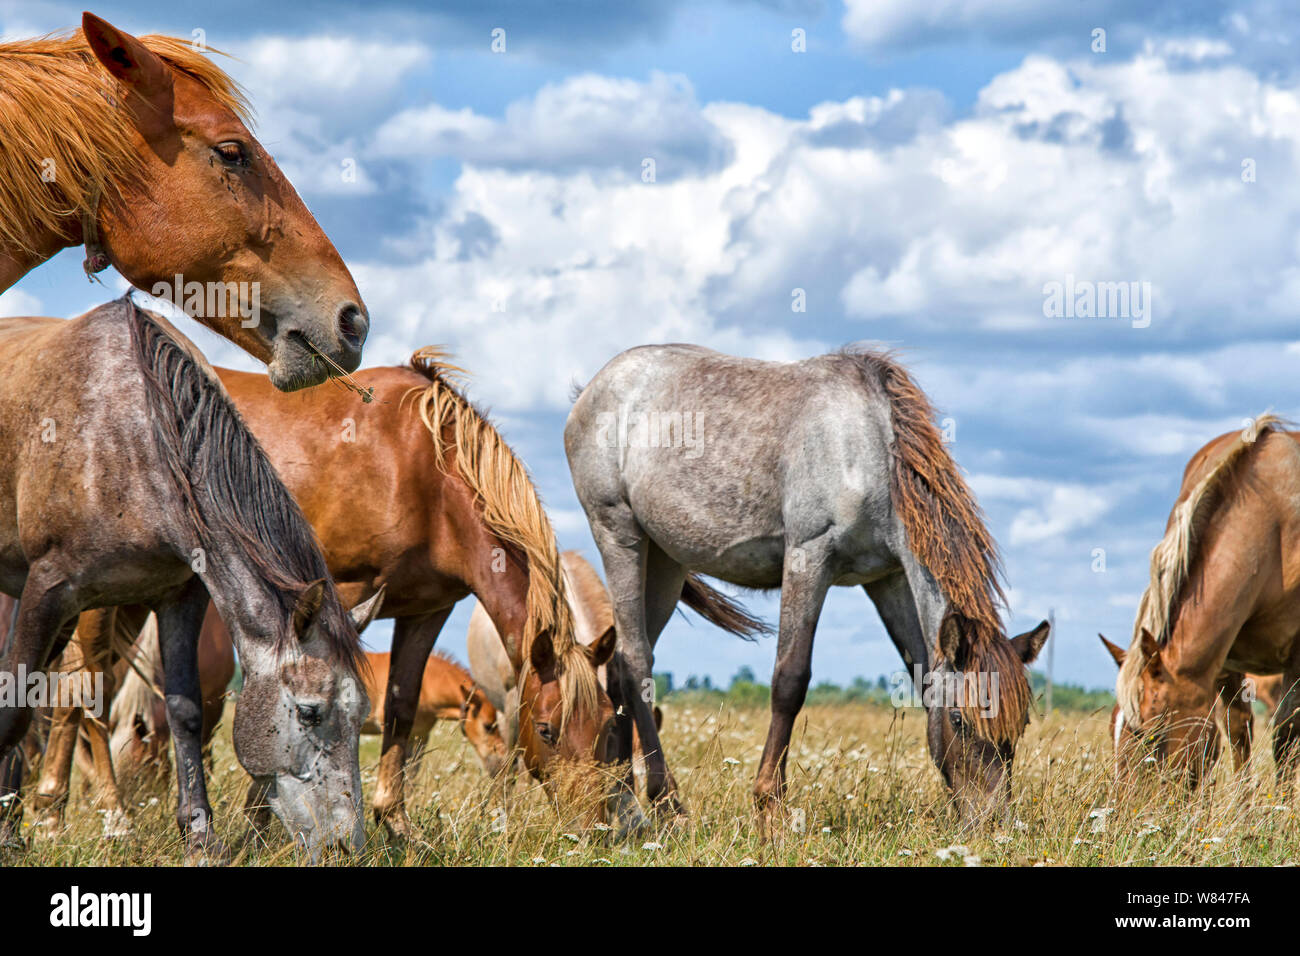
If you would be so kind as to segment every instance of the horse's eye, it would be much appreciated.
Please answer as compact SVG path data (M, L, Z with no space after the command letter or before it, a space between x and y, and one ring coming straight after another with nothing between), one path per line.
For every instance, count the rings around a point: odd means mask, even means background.
M242 144L234 141L228 141L213 146L213 151L228 165L246 168L249 164L247 152Z
M546 722L537 722L536 729L540 737L549 745L554 746L556 742L556 736L550 724Z
M963 728L964 724L962 716L959 710L955 709L949 710L949 716L950 722L954 730L960 732Z
M497 726L495 722L485 725L486 732L491 733L495 733L497 729Z

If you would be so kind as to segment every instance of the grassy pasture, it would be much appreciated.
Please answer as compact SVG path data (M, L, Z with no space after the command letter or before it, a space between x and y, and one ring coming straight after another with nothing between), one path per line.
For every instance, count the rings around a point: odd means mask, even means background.
M1286 864L1300 860L1300 826L1293 801L1277 792L1262 717L1251 767L1235 776L1221 760L1213 784L1192 795L1148 784L1120 793L1111 781L1111 749L1107 734L1108 709L1034 718L1017 755L1012 813L1002 826L967 833L958 826L925 747L922 712L866 703L809 706L800 718L791 748L788 826L779 838L765 845L756 837L749 794L767 726L767 708L714 701L699 695L675 695L665 705L665 745L691 814L690 819L618 844L605 832L578 833L564 825L535 784L520 784L504 817L471 749L452 725L437 730L408 787L408 808L424 838L401 847L387 845L380 830L369 821L370 845L352 865L704 865L1101 866ZM177 865L183 858L173 819L174 793L157 787L132 794L135 833L123 839L107 841L76 777L67 829L4 861L7 865ZM241 810L247 779L231 751L228 716L217 742L210 789L218 830L234 851L237 866L297 863L297 852L277 828L268 846L252 843ZM360 752L368 805L380 749L378 738L366 737Z

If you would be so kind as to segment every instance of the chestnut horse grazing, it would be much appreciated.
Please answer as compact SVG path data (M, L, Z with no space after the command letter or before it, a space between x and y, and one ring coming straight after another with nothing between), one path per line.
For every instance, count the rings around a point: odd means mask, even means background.
M0 43L0 139L8 147L0 151L0 293L63 248L85 244L88 274L113 266L135 286L154 295L165 294L173 304L266 363L275 387L288 391L324 381L332 363L349 372L357 368L370 322L354 282L337 252L273 160L247 129L247 105L237 85L188 40L160 36L132 37L87 12L75 35Z
M415 353L410 366L367 369L367 384L374 387L374 402L363 406L341 389L312 389L285 396L276 392L265 376L217 370L235 404L314 527L345 603L385 589L381 614L396 619L383 714L382 754L374 800L374 814L392 837L414 835L404 803L404 774L423 674L437 636L455 604L473 592L488 611L501 637L526 705L519 739L529 771L549 785L559 771L588 794L608 787L613 798L618 784L597 765L607 760L614 710L595 673L612 650L613 638L590 649L577 642L553 530L526 471L500 435L453 384L456 370L436 348ZM602 820L607 809L602 803L591 810Z
M73 320L14 318L0 320L0 590L21 599L0 672L0 682L23 688L25 675L45 669L62 650L81 610L108 605L142 605L156 612L165 671L168 715L178 771L177 819L190 853L224 853L212 829L201 756L201 699L195 650L209 595L233 630L246 677L233 726L236 753L288 830L314 854L334 845L359 848L363 840L357 739L368 703L357 675L361 654L358 631L375 603L357 609L354 620L344 611L310 527L201 355L169 325L124 298ZM16 843L20 819L21 747L33 713L23 693L0 696L0 838ZM102 634L81 636L89 663L99 659Z
M501 730L506 748L512 752L516 749L520 706L519 693L510 664L493 623L480 604L472 614L467 634L467 650L474 681L501 715ZM592 566L576 551L565 551L562 556L566 587L573 613L578 641L588 646L610 633L614 623L613 605L603 584ZM718 593L705 602L699 583L691 575L684 590L683 602L698 608L711 622L743 637L762 630L761 623L745 615L743 610ZM626 824L636 822L638 815L633 808L635 788L628 780L628 787L624 794L624 805L617 816ZM609 688L616 656L597 671L602 687ZM662 714L657 705L654 709L657 729L662 730ZM715 613L722 606L731 612L730 616ZM634 751L640 746L634 732Z
M1253 700L1258 699L1263 703L1270 722L1275 714L1280 697L1281 678L1224 673L1217 679L1213 715L1214 724L1226 733L1232 753L1234 771L1245 766L1250 756L1254 732ZM1146 752L1142 736L1124 722L1122 707L1118 703L1113 707L1109 725L1114 746L1116 780L1131 781L1134 770L1142 763L1155 757ZM1098 634L1099 638L1118 667L1122 668L1128 652Z
M487 774L494 778L505 768L509 751L503 739L497 709L475 682L471 674L451 658L435 651L425 665L416 713L412 725L412 736L421 739L421 747L427 747L428 738L436 721L448 720L457 722L482 763ZM368 652L369 674L367 689L371 700L378 702L362 727L362 734L382 734L384 725L383 704L389 676L391 654Z
M1300 437L1284 430L1278 418L1266 413L1241 430L1215 438L1191 458L1162 541L1152 550L1150 582L1139 604L1132 643L1120 667L1116 692L1124 728L1189 785L1196 786L1217 758L1219 743L1212 716L1225 679L1241 684L1245 674L1280 675L1286 690L1274 714L1274 752L1279 784L1287 785L1294 775L1300 734L1295 687L1300 675L1300 533Z
M646 753L647 793L661 808L680 808L643 687L652 688L653 647L693 570L750 588L782 588L780 630L771 690L772 720L754 790L762 831L769 834L784 795L786 748L810 678L813 637L825 594L831 585L863 586L907 665L919 669L926 688L930 752L964 817L981 818L1008 800L1013 753L1029 719L1030 693L1025 665L1035 658L1047 638L1048 624L1008 641L997 610L1001 597L995 544L933 421L931 404L902 367L883 354L856 348L789 364L737 358L686 344L633 348L610 361L578 396L566 424L565 443L575 488L604 561L606 583L614 599L623 679L614 700L629 707Z

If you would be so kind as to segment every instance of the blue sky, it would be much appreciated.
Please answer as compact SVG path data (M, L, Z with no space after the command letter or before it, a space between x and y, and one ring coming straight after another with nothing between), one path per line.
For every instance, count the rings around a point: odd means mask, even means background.
M570 485L560 440L570 383L589 379L618 350L649 341L693 341L735 353L791 359L865 339L898 348L956 431L951 450L975 487L1006 557L1012 630L1025 630L1054 609L1057 678L1102 686L1114 676L1095 633L1124 642L1187 457L1212 437L1267 409L1300 418L1296 305L1300 284L1300 81L1295 67L1300 11L1271 0L1127 3L1120 0L731 0L705 3L477 2L426 4L265 4L234 0L219 7L191 2L104 3L94 10L128 31L195 35L238 58L225 64L247 86L258 115L257 130L347 259L373 316L367 364L400 363L420 344L447 344L474 373L471 389L531 468L565 545L597 557ZM841 681L895 671L900 663L860 589L841 589L829 598L817 636L813 679ZM687 617L675 619L659 644L657 669L727 680L742 664L767 673L774 644L736 642ZM70 249L0 296L0 314L77 314L120 290L120 277L89 287ZM1045 316L1044 285L1069 278L1150 285L1151 322ZM39 0L0 0L0 35L12 39L75 26L82 8ZM228 344L188 322L185 328L217 364L256 367ZM470 601L450 619L439 646L462 655ZM775 621L775 599L749 597L751 607ZM807 312L790 311L793 289L806 290ZM505 53L490 50L495 28L505 30ZM656 182L642 182L643 160L655 160ZM379 625L368 642L385 647L389 630ZM792 51L793 30L806 36L806 53ZM348 183L340 170L351 159L361 174Z

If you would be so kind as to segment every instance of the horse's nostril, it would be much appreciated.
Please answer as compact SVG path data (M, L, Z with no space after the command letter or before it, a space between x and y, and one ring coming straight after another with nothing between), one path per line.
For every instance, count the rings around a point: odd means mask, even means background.
M368 330L368 321L365 314L361 308L354 304L348 304L340 310L338 318L338 330L340 337L347 346L354 351L360 350L365 340Z

